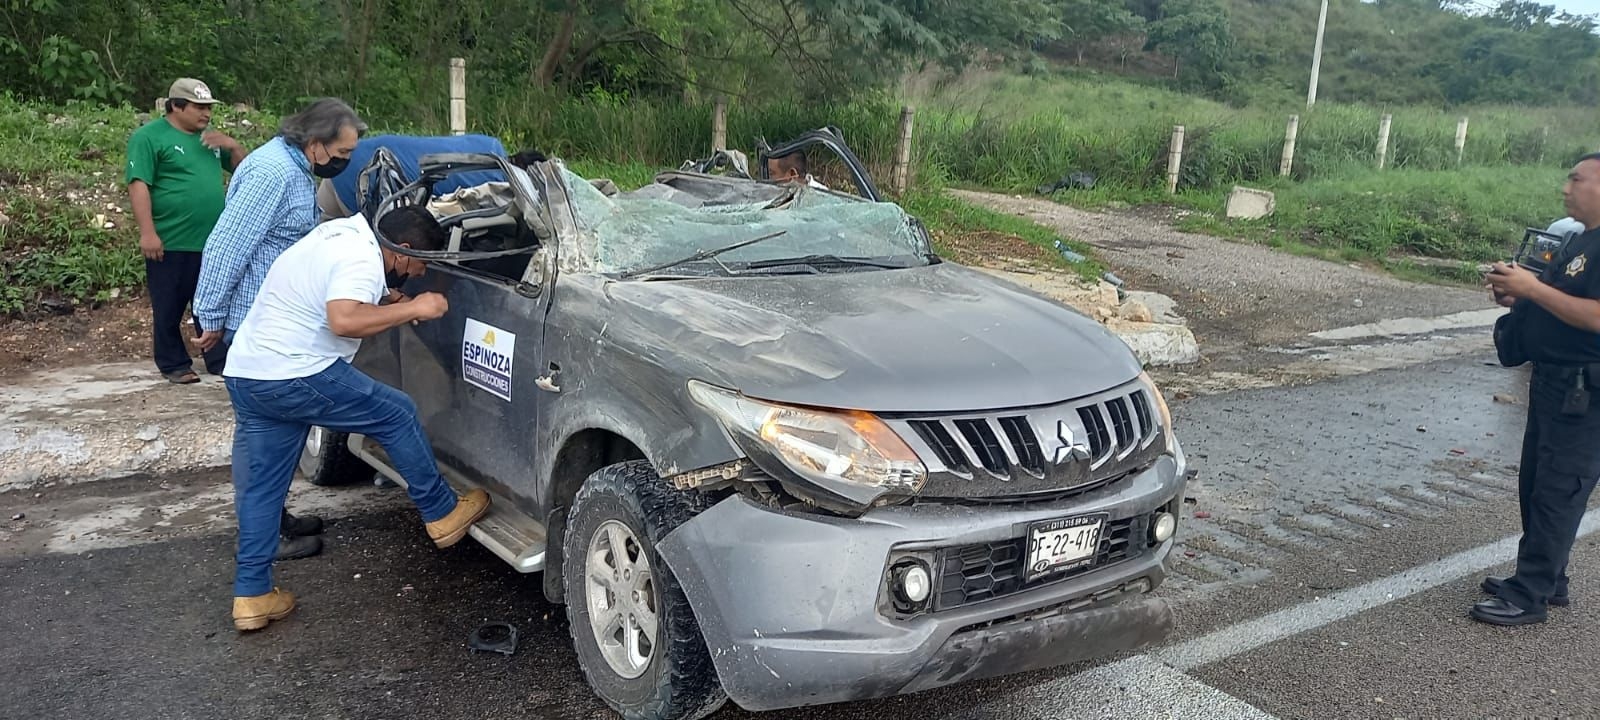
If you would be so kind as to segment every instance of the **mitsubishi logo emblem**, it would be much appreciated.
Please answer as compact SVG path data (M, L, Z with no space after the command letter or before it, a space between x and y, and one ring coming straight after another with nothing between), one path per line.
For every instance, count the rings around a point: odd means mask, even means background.
M1058 422L1058 439L1060 443L1054 454L1053 463L1057 465L1061 465L1073 460L1086 461L1091 458L1091 450L1088 444L1076 438L1074 431L1064 419Z

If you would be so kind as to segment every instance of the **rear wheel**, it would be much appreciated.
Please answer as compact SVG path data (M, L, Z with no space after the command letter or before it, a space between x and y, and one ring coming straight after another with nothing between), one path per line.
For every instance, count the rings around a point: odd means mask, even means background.
M627 720L691 720L709 715L727 701L691 607L674 576L655 550L657 541L707 506L700 496L669 488L646 461L632 461L603 468L588 477L573 503L564 540L562 564L572 636L583 672L594 691Z
M370 480L374 470L347 448L348 433L337 432L318 426L313 426L308 433L299 464L301 471L312 484L323 486L336 486L352 484Z

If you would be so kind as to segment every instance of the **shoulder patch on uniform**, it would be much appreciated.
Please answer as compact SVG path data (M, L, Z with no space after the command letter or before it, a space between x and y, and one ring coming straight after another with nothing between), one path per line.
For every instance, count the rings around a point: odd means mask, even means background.
M1575 277L1582 273L1586 268L1587 263L1585 255L1578 255L1569 262L1566 268L1566 274L1570 277Z

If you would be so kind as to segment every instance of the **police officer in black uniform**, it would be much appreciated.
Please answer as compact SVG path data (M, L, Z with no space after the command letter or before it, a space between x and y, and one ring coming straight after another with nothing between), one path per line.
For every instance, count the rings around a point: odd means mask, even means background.
M1585 231L1568 241L1540 277L1514 264L1496 263L1486 279L1499 304L1512 308L1502 332L1497 330L1497 348L1507 364L1519 364L1524 358L1533 363L1528 414L1518 475L1522 529L1515 574L1507 578L1486 577L1481 588L1495 597L1476 604L1469 613L1477 621L1500 625L1522 625L1545 621L1548 606L1568 603L1567 562L1592 490L1600 476L1600 398L1593 397L1600 389L1600 152L1582 157L1570 173L1563 192L1568 213L1584 225Z

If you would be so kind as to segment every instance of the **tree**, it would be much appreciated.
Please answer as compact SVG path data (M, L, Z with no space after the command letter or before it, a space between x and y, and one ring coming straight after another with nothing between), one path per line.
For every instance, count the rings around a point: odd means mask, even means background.
M1228 14L1212 0L1171 0L1161 5L1162 17L1149 25L1146 50L1160 50L1174 58L1174 79L1178 79L1185 64L1195 72L1209 72L1214 79L1233 44Z
M1125 35L1136 31L1144 25L1144 20L1124 6L1099 0L1056 0L1056 10L1060 14L1064 37L1070 38L1076 50L1078 65L1083 64L1085 46L1089 43L1106 38Z

